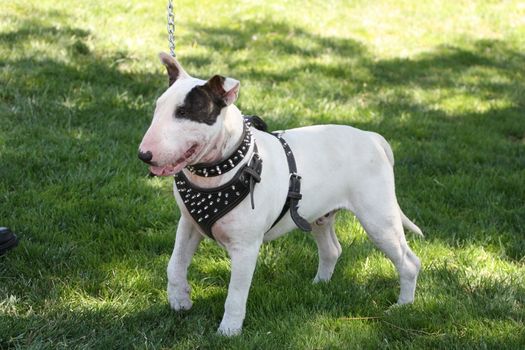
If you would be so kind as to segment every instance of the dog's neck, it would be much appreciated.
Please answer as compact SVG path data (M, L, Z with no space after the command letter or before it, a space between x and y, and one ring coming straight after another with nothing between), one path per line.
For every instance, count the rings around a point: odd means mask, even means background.
M239 146L243 140L244 120L240 111L235 105L231 105L223 110L223 125L217 136L210 140L209 144L203 151L203 155L198 161L198 163L213 164L221 161L229 157ZM224 181L225 178L229 178L231 176L206 177L198 176L185 169L185 173L191 182L202 185L206 187L214 185Z
M240 111L234 104L225 109L225 113L223 127L221 131L222 135L222 144L220 145L221 155L220 159L216 159L217 162L228 157L232 154L242 141L244 126L244 121L242 115Z

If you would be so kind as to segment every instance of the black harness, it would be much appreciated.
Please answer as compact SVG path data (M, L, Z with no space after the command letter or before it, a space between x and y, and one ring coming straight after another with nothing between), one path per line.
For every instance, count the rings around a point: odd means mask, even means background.
M258 153L257 145L254 140L253 154L250 160L240 168L230 181L218 187L212 188L202 188L191 183L182 171L175 175L175 182L177 190L188 212L201 228L210 238L214 239L211 230L213 224L222 217L232 210L244 199L250 194L252 210L254 208L253 191L256 183L261 182L262 160ZM236 167L245 157L250 147L252 136L249 128L253 123L256 128L266 131L265 126L259 125L260 117L245 117L242 141L236 150L226 159L214 164L198 164L186 167L189 171L197 175L207 177L218 176ZM280 134L271 133L281 142L286 155L290 174L289 189L286 201L280 214L274 222L272 228L283 218L287 211L290 211L291 218L301 230L310 231L312 226L298 213L298 203L302 196L300 192L300 182L301 178L297 173L297 169L292 150Z

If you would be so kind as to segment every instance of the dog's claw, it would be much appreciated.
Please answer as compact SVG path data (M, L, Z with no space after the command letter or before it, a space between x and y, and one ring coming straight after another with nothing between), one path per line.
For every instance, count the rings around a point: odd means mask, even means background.
M230 337L235 336L237 336L241 334L242 328L232 328L224 326L221 324L217 331L218 334L224 336Z
M176 311L182 311L191 309L192 305L192 301L188 299L186 300L178 300L174 298L169 298L169 301L172 309Z

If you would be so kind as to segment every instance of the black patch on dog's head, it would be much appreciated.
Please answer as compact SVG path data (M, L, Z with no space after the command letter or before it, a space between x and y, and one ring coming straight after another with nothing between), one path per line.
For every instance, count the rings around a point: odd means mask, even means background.
M195 86L186 96L182 105L176 108L175 113L176 118L188 119L197 122L209 125L213 125L216 121L221 111L226 105L223 99L222 93L218 91L214 81L215 77L202 86Z

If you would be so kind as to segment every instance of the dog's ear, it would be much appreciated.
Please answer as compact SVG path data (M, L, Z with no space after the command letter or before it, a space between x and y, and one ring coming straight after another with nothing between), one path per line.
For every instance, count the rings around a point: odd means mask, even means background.
M188 78L189 76L185 71L177 60L173 57L166 53L163 52L159 54L159 58L166 68L167 70L169 81L169 86L171 86L175 81L179 79Z
M236 80L231 78L227 78L219 75L214 75L206 84L214 94L220 97L224 102L228 106L235 102L238 96L240 88L240 82Z

